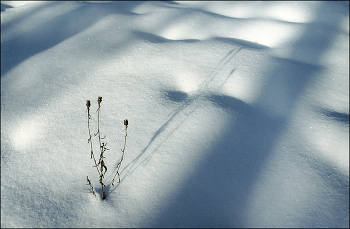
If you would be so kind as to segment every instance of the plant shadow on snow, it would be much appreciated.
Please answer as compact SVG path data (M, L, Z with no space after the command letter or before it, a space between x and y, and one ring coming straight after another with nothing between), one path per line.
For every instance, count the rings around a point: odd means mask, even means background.
M194 100L193 98L188 98L188 97L187 93L179 91L172 91L170 90L165 92L165 97L172 101L177 102L181 102L182 104L179 108L174 111L169 119L154 133L152 137L148 143L141 152L132 162L125 166L124 170L127 172L123 175L125 176L121 178L121 181L140 166L142 164L146 161L149 161L152 156L164 141L157 146L156 149L147 155L146 151L147 151L149 147L162 133L174 119L178 114L191 104ZM181 121L181 122L176 128L172 129L166 138L170 137L172 133L173 133L184 123L186 119L185 119ZM146 154L146 158L139 162L140 158ZM194 111L193 109L192 112L189 113L187 117Z
M298 57L298 52L304 42L309 42L314 36L316 28L315 24L311 23L306 26L305 31L296 43L289 59L275 58L274 66L266 76L267 82L262 90L261 95L253 104L248 104L234 97L218 94L212 94L205 97L219 108L234 115L235 119L222 131L222 137L213 145L204 161L195 172L189 175L188 179L183 185L180 190L160 212L163 212L147 226L154 227L245 227L249 226L249 212L248 205L251 192L265 163L271 154L276 143L282 134L287 130L294 106L305 89L311 85L323 68L316 64L308 64L302 61L295 61ZM332 193L325 192L312 201L316 212L305 212L294 224L307 227L334 226L336 222L327 217L323 217L321 204L331 205L329 216L337 215L348 208L348 202L326 201L332 199ZM344 197L344 187L348 187L347 179L342 176L341 185L336 185L333 181L339 174L330 169L330 165L325 164L316 168L326 183L330 183L335 192ZM311 57L317 63L333 39L332 34L327 34L317 39L319 45L317 50L312 50ZM344 114L325 112L326 116L331 116L343 122L348 122ZM321 2L317 17L322 18L323 12L327 11L330 3ZM149 144L167 127L174 117L172 116L154 135ZM179 98L178 93L168 97ZM341 13L337 21L341 20ZM184 103L188 106L192 104Z

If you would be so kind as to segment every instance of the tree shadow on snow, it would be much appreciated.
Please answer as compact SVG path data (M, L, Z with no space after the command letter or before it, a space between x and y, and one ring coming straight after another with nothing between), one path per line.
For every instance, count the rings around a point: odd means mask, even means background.
M110 2L112 3L94 4L92 8L92 3L83 3L78 7L43 23L38 23L38 25L29 30L25 30L20 34L12 38L1 43L1 76L3 76L9 71L27 59L54 46L75 35L78 34L91 26L104 17L114 13L130 15L136 14L130 11L141 2ZM70 3L53 2L48 5L44 5L34 9L32 13L27 13L10 23L13 27L17 24L36 13L43 13L40 11L50 11L52 7L55 7L61 4L68 4ZM2 29L4 31L9 28L9 25L5 25ZM47 21L48 17L42 19Z
M233 97L216 94L207 95L206 98L218 107L232 114L235 119L222 132L222 138L213 145L207 157L195 172L189 175L188 179L183 185L177 195L159 212L163 213L146 226L153 227L245 227L249 226L247 217L249 196L264 165L270 156L274 146L281 135L285 132L293 112L294 106L302 92L313 83L314 78L323 69L320 65L295 61L302 46L315 38L315 31L320 27L315 23L309 23L306 27L305 32L294 45L294 50L289 59L276 58L273 67L267 75L268 81L263 89L259 98L252 104L248 104ZM316 64L322 55L333 41L333 33L327 33L317 37L318 48L309 54ZM329 225L327 217L319 217L323 214L311 213L307 222L299 222L308 227L326 226L338 226L336 225ZM321 2L316 17L316 21L323 17L324 12L335 5L328 2ZM347 203L342 204L335 203L328 209L333 209L333 213L346 209ZM339 25L343 15L339 14L337 18L333 18L335 25ZM327 174L326 180L331 180L339 174ZM344 115L334 114L330 115L344 120ZM325 193L323 198L328 199L332 194Z
M14 8L12 6L5 4L1 3L1 12L2 12L9 8Z
M322 114L328 118L332 120L334 120L341 123L342 124L346 126L349 126L349 113L343 113L335 111L333 111L326 109L318 109L321 113Z

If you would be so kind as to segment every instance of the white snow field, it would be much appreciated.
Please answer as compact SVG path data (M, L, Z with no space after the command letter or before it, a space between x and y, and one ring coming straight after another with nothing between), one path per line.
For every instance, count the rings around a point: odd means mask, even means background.
M213 2L131 2L40 1L29 2L1 1L1 227L256 227L349 227L349 2ZM93 134L97 132L97 96L103 97L100 112L100 130L109 149L104 155L108 169L105 178L107 184L114 176L124 142L124 118L129 120L126 148L120 170L121 182L107 190L107 198L102 200L98 174L90 157L90 149L86 100L91 100L91 126ZM93 136L94 151L98 158L98 138ZM89 176L97 196L94 196L85 177Z

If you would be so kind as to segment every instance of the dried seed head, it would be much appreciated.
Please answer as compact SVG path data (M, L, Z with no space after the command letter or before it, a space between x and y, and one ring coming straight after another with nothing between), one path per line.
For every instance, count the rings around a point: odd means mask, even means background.
M102 97L99 96L98 99L98 100L99 105L102 101Z
M86 105L88 107L90 107L91 103L90 100L87 100Z
M128 120L126 118L124 121L124 125L127 126L128 126Z

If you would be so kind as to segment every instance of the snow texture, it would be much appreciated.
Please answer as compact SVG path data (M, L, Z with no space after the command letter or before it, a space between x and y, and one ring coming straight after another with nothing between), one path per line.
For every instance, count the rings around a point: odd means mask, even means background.
M1 227L250 227L349 227L349 2L204 2L161 2L67 1L29 2L1 1ZM92 132L97 132L97 96L102 96L100 127L110 150L104 154L108 170L105 181L112 180L124 143L124 118L129 120L128 134L124 159L121 165L121 181L107 191L107 198L103 201L94 162L90 158L86 100L91 100ZM93 195L86 181L86 175L90 178L98 196Z

